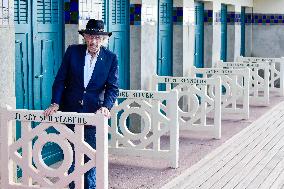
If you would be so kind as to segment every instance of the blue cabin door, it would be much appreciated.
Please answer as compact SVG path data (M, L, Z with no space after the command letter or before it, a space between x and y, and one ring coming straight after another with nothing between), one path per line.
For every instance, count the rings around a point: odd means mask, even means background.
M14 5L14 13L15 35L15 74L16 104L16 108L27 109L33 109L32 82L32 73L30 69L32 65L32 26L31 11L29 11L31 7L31 0L22 1L18 0L15 0Z
M39 0L35 1L29 0L15 0L14 5L15 13L14 17L15 27L15 56L16 97L16 108L35 109L45 109L50 105L52 85L56 74L62 60L63 48L63 29L64 25L63 20L63 1L59 0ZM51 164L62 158L62 152L59 148L59 146L49 143L44 146L42 154L44 160L47 164ZM20 125L17 124L16 136L20 137ZM53 130L49 130L49 132L56 132Z
M33 71L34 91L34 109L44 109L50 105L52 89L52 85L58 69L61 63L62 58L63 46L63 40L62 36L63 22L62 14L63 8L61 0L38 0L33 2L33 43L34 47L33 51L34 57Z
M172 15L173 1L171 0L159 0L158 9L158 46L157 67L157 74L163 76L172 76L173 74L172 54L173 40L173 32Z
M109 49L117 55L119 68L119 87L123 89L129 89L130 87L130 49L129 51L130 45L130 39L129 32L130 28L129 23L129 0L108 0L108 10L106 11L109 15L106 15L108 21L107 23L109 31L112 31L112 35L109 42Z
M242 7L241 10L241 45L240 54L241 56L245 56L245 7Z
M195 7L195 50L194 63L195 67L199 68L203 68L204 66L204 3L200 2L196 2Z
M227 5L223 4L221 6L221 60L226 61L227 61Z

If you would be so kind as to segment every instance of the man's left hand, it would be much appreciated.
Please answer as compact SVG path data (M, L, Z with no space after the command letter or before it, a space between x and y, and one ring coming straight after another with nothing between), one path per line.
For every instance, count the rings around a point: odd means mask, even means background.
M110 111L105 107L101 107L100 110L104 116L108 118L108 120L111 116Z

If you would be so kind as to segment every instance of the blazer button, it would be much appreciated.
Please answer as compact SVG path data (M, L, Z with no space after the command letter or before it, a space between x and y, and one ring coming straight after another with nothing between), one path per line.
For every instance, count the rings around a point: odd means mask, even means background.
M83 106L83 100L80 100L78 101L81 106Z
M86 92L86 90L84 90L84 95Z

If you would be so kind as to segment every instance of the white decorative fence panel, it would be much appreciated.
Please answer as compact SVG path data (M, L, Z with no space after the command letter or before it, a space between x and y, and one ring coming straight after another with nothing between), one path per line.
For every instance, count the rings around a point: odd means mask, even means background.
M200 75L204 78L213 78L220 77L222 86L221 104L222 112L222 118L227 117L240 119L249 119L249 87L250 71L248 68L240 69L233 69L211 68L197 68L193 67L191 71L192 76L196 76L196 74ZM212 87L209 87L210 94L214 94Z
M270 83L269 88L270 86L270 91L274 91L278 93L279 95L284 96L284 57L280 58L270 58L252 57L238 57L237 60L238 62L251 63L268 63L270 66L269 70L270 74L269 81Z
M136 156L168 160L172 168L178 168L179 138L179 127L177 113L177 91L165 92L158 92L127 90L120 90L118 100L121 103L116 103L114 107L111 110L111 127L108 129L111 136L109 142L109 152L112 154L132 156ZM127 118L132 114L138 114L144 122L140 132L136 133L129 130L127 123ZM169 146L161 146L160 141L162 136L167 136L169 133ZM162 103L166 103L166 114L163 113L162 107Z
M249 68L250 70L250 77L251 75L250 82L250 104L253 105L264 106L268 106L269 104L269 65L257 63L252 63L232 62L224 62L220 61L217 63L217 67L222 68L232 68L236 69L245 68Z
M0 113L1 117L2 146L1 153L1 188L6 189L11 188L15 189L40 188L56 188L60 189L67 188L70 182L74 181L76 189L80 189L84 188L84 173L96 166L96 184L98 189L108 189L108 170L107 119L101 114L91 114L67 113L59 112L51 116L45 117L43 111L23 110L14 110L2 108ZM55 168L51 168L44 163L41 153L44 146L51 142L56 143L62 150L64 154L64 158L59 167ZM84 125L89 125L96 126L97 137L96 140L96 150L92 148L89 144L84 141ZM21 138L15 140L13 135L16 119L21 125ZM22 171L22 177L18 180L15 169L16 165L20 167ZM72 164L73 160L73 155L75 156L74 163L75 167L73 172L68 175L68 171ZM48 133L47 129L54 128L59 133ZM74 125L74 132L64 124L70 124ZM87 156L90 160L84 164L84 156ZM37 127L32 126L36 123L38 123ZM73 154L75 150L75 155Z
M155 76L153 76L152 82L154 88L158 89L158 84L166 84L166 90L169 91L174 89L178 90L178 97L179 101L186 101L187 108L178 107L178 113L180 129L183 130L204 131L209 132L210 135L217 139L221 139L221 79L217 77L213 79L204 79L184 77ZM213 91L207 89L209 88L213 88ZM210 94L211 91L215 94Z

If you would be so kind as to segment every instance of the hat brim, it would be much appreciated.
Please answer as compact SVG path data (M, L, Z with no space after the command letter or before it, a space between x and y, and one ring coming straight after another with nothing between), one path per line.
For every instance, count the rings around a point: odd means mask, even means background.
M108 35L110 37L112 34L112 32L98 32L90 30L79 30L79 32L78 30L79 34L83 35L85 32L85 34L96 35Z

